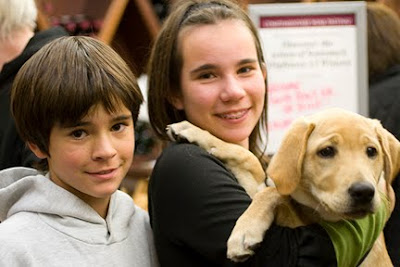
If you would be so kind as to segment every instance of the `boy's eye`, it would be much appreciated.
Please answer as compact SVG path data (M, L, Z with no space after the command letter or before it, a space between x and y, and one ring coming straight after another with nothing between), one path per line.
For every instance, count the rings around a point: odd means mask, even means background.
M116 124L112 126L112 130L118 132L123 130L126 126L126 125L122 123L117 123L119 124Z
M72 137L76 139L82 139L86 134L84 130L74 130L71 134Z

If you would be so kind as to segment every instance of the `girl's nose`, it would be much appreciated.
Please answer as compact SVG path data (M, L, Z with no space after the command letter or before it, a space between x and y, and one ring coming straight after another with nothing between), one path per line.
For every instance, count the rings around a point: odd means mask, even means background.
M222 85L223 87L221 92L220 97L223 102L236 101L240 99L245 96L246 93L240 82L234 77L227 77L227 78L223 80L223 84Z
M106 135L98 136L96 139L93 144L92 152L92 156L93 160L106 160L111 158L115 156L117 152L113 144L112 137L108 135L104 134Z

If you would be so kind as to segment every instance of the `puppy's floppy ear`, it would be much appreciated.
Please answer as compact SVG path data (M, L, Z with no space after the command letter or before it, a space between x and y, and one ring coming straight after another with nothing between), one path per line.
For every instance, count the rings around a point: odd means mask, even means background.
M288 195L295 190L301 178L303 161L306 152L308 139L311 133L315 127L315 123L307 122L303 117L294 121L285 135L279 148L275 155L272 158L267 170L268 177L272 179L279 193L283 195Z
M390 184L392 183L394 178L396 177L400 170L400 143L390 132L383 128L383 127L379 121L374 119L372 120L375 125L375 127L384 155L384 165L385 177L386 181Z

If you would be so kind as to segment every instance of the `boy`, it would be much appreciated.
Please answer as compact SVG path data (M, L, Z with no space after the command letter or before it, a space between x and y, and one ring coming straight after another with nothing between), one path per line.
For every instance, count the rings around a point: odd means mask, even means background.
M157 266L157 262L147 213L135 206L129 196L117 190L131 165L134 149L134 127L143 98L134 76L124 61L110 47L90 37L75 36L56 39L41 49L22 67L15 80L11 94L11 107L20 135L37 157L41 159L40 171L27 168L13 168L0 171L0 266L18 265L25 266L66 266Z

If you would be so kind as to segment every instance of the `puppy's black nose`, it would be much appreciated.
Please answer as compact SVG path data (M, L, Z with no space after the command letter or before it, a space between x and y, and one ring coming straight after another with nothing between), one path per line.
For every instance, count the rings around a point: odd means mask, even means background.
M364 182L360 182L352 185L348 190L349 193L356 205L359 204L368 204L373 199L375 192L374 186L369 183Z

